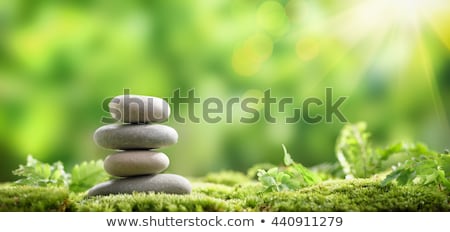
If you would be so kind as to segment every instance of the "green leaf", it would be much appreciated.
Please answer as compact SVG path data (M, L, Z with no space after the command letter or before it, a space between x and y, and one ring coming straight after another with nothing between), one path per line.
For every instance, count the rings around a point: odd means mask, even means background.
M276 167L272 168L267 171L267 174L272 176L276 176L278 172L278 168Z
M27 165L19 165L19 168L13 171L13 174L22 177L14 183L21 185L43 186L66 187L70 180L70 176L64 170L63 164L61 162L57 162L51 165L49 164L43 163L35 159L30 155L27 156Z
M450 182L448 177L447 179L445 172L443 170L439 170L438 172L439 176L439 180L438 182L444 186L447 190L448 192L450 189Z
M394 181L400 176L401 172L397 170L398 171L394 171L387 175L385 179L381 182L381 186L386 186Z
M443 176L446 177L448 179L450 179L450 155L448 154L442 154L440 160L439 158L439 162L438 169L443 171L445 175Z
M296 190L301 188L307 186L318 183L322 180L314 173L299 163L295 163L284 145L282 145L284 153L284 157L283 160L286 167L280 168L275 167L268 170L267 171L260 169L257 172L258 179L265 188L266 186L265 192L275 191Z
M416 177L414 172L411 170L405 169L404 171L400 170L399 174L397 178L397 180L398 184L403 185L405 185L412 182L412 180Z
M284 144L282 144L282 146L284 154L284 159L283 159L285 166L291 166L289 165L294 164L294 162L290 154L288 153L286 148Z
M70 184L69 189L74 192L81 192L85 191L93 186L98 183L107 180L110 176L103 170L103 163L102 159L97 161L83 162L83 163L75 165L72 170L71 174L72 180Z
M258 179L264 186L269 187L276 184L275 178L271 176L264 170L259 170L258 173Z
M349 177L355 177L366 178L376 173L380 164L380 160L376 153L372 149L369 143L369 134L365 132L366 128L366 124L362 122L359 123L347 125L342 129L337 141L336 148L336 155L342 167L345 174Z
M299 163L297 164L295 164L294 167L297 171L299 176L302 176L307 185L312 185L320 182L321 180L319 176L308 169L301 164Z

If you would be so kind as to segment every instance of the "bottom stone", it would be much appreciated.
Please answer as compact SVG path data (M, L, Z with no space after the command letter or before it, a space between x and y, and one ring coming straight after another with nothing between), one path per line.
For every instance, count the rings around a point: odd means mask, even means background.
M115 194L127 194L135 192L154 192L158 193L181 194L189 194L192 189L190 182L185 178L181 176L173 174L156 174L152 175L140 176L113 180L101 183L91 188L88 192L88 196L104 195Z

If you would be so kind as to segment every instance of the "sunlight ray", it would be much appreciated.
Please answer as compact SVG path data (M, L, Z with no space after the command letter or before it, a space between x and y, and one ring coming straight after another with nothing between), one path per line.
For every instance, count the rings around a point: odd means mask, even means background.
M446 112L440 96L440 93L437 87L436 79L434 71L432 66L430 54L427 50L423 40L422 35L417 34L417 38L419 50L421 64L423 68L424 74L425 79L426 79L431 96L433 102L432 103L434 107L438 122L446 131L450 131L449 122L448 123Z
M346 51L335 58L316 79L312 85L313 86L318 86L327 78L333 76L332 74L341 63L347 59L349 59L353 53L363 51L364 55L359 67L353 67L352 71L353 81L349 83L351 91L346 93L350 94L355 91L364 74L373 63L376 58L377 54L383 46L386 39L393 29L393 25L386 24L380 25L376 29L376 35L374 35L372 30L369 26L365 27L364 24L358 17L363 17L366 21L372 21L371 24L376 25L376 13L373 12L368 16L362 14L369 12L374 8L374 1L363 1L353 6L349 9L337 13L324 23L326 28L329 28L332 36L345 43ZM314 88L310 88L310 92L314 90Z
M439 17L435 14L433 15L425 15L425 19L430 26L430 27L440 40L447 48L449 51L450 49L450 26L449 28L450 22L450 16L448 15Z

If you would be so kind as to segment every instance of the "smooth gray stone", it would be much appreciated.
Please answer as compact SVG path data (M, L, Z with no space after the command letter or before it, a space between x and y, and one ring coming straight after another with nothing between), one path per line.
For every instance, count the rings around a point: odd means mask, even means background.
M159 148L175 144L178 139L178 135L174 128L157 124L111 124L100 127L94 132L94 141L100 146L106 148L122 150L130 150Z
M134 151L126 151L113 154L106 157L104 161L104 168L106 172L113 176L122 177L134 176L143 175L154 174L159 173L165 170L169 165L170 161L168 157L164 153L152 151L140 150Z
M121 121L125 123L138 123L159 122L164 121L168 119L170 115L170 107L168 103L164 100L157 97L137 95L121 95L113 98L108 105L111 116L115 119Z
M153 192L157 193L180 194L188 194L192 192L192 187L189 181L185 178L181 176L173 174L156 174L154 175L142 176L125 178L121 179L117 179L101 183L91 188L88 192L88 196L104 195L115 194L130 194L134 192Z

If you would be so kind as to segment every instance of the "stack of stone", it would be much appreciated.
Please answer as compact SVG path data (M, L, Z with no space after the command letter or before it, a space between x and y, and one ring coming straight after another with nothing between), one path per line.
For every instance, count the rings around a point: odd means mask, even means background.
M104 161L104 168L109 174L118 178L96 185L87 192L89 196L114 194L138 192L150 192L180 194L187 194L191 192L191 185L189 181L181 176L173 174L160 174L169 167L170 160L164 153L156 151L155 149L175 144L178 139L178 134L173 128L156 123L167 120L170 114L170 108L167 102L160 98L148 96L132 95L122 95L113 98L109 104L109 110L113 118L120 121L120 124L111 124L103 126L97 129L94 135L94 139L97 144L103 148L119 150L117 152L108 156Z

